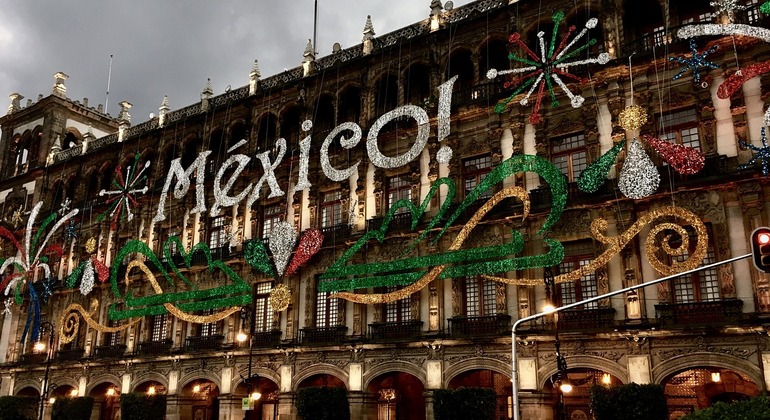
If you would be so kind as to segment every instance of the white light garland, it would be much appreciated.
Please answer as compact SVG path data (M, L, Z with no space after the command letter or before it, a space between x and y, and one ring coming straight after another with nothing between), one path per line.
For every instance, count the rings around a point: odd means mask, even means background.
M367 139L367 149L370 159L375 166L382 168L395 168L403 166L419 156L427 142L429 135L429 118L425 110L415 105L406 105L388 112L377 119L370 129ZM411 117L417 122L418 130L415 141L411 149L407 152L399 156L393 157L388 157L382 154L379 149L377 139L380 130L388 123L403 116Z
M729 24L702 24L686 26L677 30L677 36L682 39L686 38L690 38L698 36L719 35L740 35L753 37L761 39L766 42L770 42L770 30L765 28L742 24L737 24L731 23Z
M92 290L94 285L95 277L95 271L90 259L86 261L86 262L81 280L80 287L80 291L82 295L88 295Z
M353 135L349 138L343 136L340 139L340 143L345 149L349 149L358 144L362 137L362 131L359 125L353 122L347 122L339 125L332 130L327 136L322 144L320 152L320 161L323 173L332 181L339 182L349 179L352 174L356 172L360 163L360 160L346 169L340 170L333 167L329 159L328 150L333 140L343 131L351 131Z
M258 200L262 185L267 181L271 192L268 198L279 197L285 194L278 184L274 171L280 164L287 150L286 140L280 137L275 144L278 149L275 160L271 163L269 156L271 151L266 151L255 156L261 161L264 172L262 176L254 185L247 201L247 208L251 208L254 202Z
M248 185L242 192L235 196L229 196L228 193L242 172L247 166L251 159L247 156L242 154L238 154L229 157L222 165L217 173L213 184L215 201L210 210L210 216L214 217L218 215L220 211L220 207L229 207L240 203L250 192L252 185ZM228 168L233 165L237 165L230 177L225 186L221 187L222 178Z

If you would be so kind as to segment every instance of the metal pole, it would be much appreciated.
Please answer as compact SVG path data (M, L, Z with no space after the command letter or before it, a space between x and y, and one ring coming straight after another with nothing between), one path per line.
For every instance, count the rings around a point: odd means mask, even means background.
M720 265L731 263L739 260L751 257L753 254L746 254L741 256L695 268L690 270L631 286L615 291L556 308L552 311L538 313L518 320L513 324L511 333L512 343L512 398L513 420L520 420L518 396L518 372L516 344L516 331L519 325L542 317L551 314L570 309L601 300L620 294L656 284L699 271L716 267Z
M48 330L49 338L49 342L46 355L46 365L43 383L41 389L40 404L38 416L38 420L42 420L49 387L49 378L51 361L52 357L51 358L53 344L54 332L53 324L48 321L44 321L41 325L40 335Z

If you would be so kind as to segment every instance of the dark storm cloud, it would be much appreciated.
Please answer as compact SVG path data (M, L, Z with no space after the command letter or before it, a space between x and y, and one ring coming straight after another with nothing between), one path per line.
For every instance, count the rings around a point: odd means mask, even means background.
M110 54L113 58L108 112L117 116L120 101L126 100L135 105L131 113L134 124L145 121L151 111L156 113L164 95L168 95L172 110L197 102L208 77L216 94L223 92L228 85L234 88L246 85L254 59L258 59L263 78L300 65L307 39L313 38L313 0L284 1L280 0L197 2L136 0L132 1L72 1L32 1L6 2L0 15L0 96L16 92L36 101L38 94L49 95L53 84L52 74L61 70L71 77L66 83L68 96L73 99L88 97L90 107L105 102ZM370 14L378 36L426 18L430 11L430 0L394 0L390 1L348 0L319 0L318 50L321 56L329 55L334 41L346 48L360 43L366 16ZM456 6L470 1L456 1ZM3 110L8 103L0 102Z

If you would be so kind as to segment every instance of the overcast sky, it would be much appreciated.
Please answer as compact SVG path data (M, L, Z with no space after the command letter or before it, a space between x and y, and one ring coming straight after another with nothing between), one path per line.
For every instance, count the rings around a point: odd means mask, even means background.
M64 1L24 1L2 0L0 10L0 115L4 115L9 103L7 95L17 92L35 102L38 94L49 95L54 81L52 74L61 71L71 76L66 83L68 98L79 100L88 96L90 107L105 103L110 56L113 55L108 112L117 117L119 102L126 100L135 105L131 111L133 125L146 121L150 112L156 113L164 95L168 95L171 108L178 109L198 101L207 78L211 78L215 95L223 92L229 84L233 89L246 85L254 59L258 59L263 78L300 65L307 40L313 37L313 16L314 0L234 0L212 1L149 0L101 1L72 0ZM361 43L366 16L371 15L375 32L379 36L427 18L430 12L430 0L319 0L318 48L320 57L330 55L333 43L338 42L345 48ZM455 7L467 4L473 0L454 0Z

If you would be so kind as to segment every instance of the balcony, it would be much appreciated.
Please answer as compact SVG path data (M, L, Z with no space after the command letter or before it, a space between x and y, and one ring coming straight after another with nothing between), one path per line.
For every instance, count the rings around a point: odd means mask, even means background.
M308 327L300 329L300 337L299 339L300 343L305 345L312 344L331 344L335 343L339 344L345 340L348 328L342 324L341 326L323 327Z
M209 350L220 350L225 337L221 335L210 335L208 336L200 336L186 337L184 349L191 352Z
M461 88L452 94L452 107L454 108L476 104L482 104L482 106L486 106L491 101L496 101L506 96L507 92L503 88L503 83L499 82L489 82L480 84L470 87Z
M28 353L20 356L19 363L27 365L38 364L44 364L46 361L47 353Z
M339 243L350 237L352 233L351 226L346 224L342 224L329 227L324 227L320 229L324 237L324 244L334 245Z
M378 323L369 324L368 338L372 340L380 340L384 341L393 340L402 340L420 338L423 322L416 320L411 320L409 321L402 321Z
M165 339L167 340L151 341L139 343L137 351L137 355L160 355L169 353L172 345L172 339Z
M257 332L253 333L252 340L252 348L268 348L277 347L280 345L282 332L281 330L270 330L272 331Z
M98 358L117 358L122 357L125 353L127 346L123 345L110 345L108 346L100 346L96 347L94 352L94 356Z
M390 221L386 233L391 234L397 232L411 231L412 216L411 218L411 212L407 211L403 213L395 214ZM385 217L377 217L367 220L367 231L379 230L382 227Z
M73 349L66 349L57 351L56 356L56 361L76 361L82 359L84 355L84 348L75 348Z
M485 336L494 336L510 334L511 330L511 315L499 314L498 315L448 318L449 324L449 334L453 337L462 337L471 338Z
M727 299L725 300L655 305L656 315L661 326L696 326L700 325L734 323L741 319L743 302L739 299Z
M616 309L609 307L604 307L600 308L566 310L558 313L558 326L559 330L587 330L608 329L612 328Z

